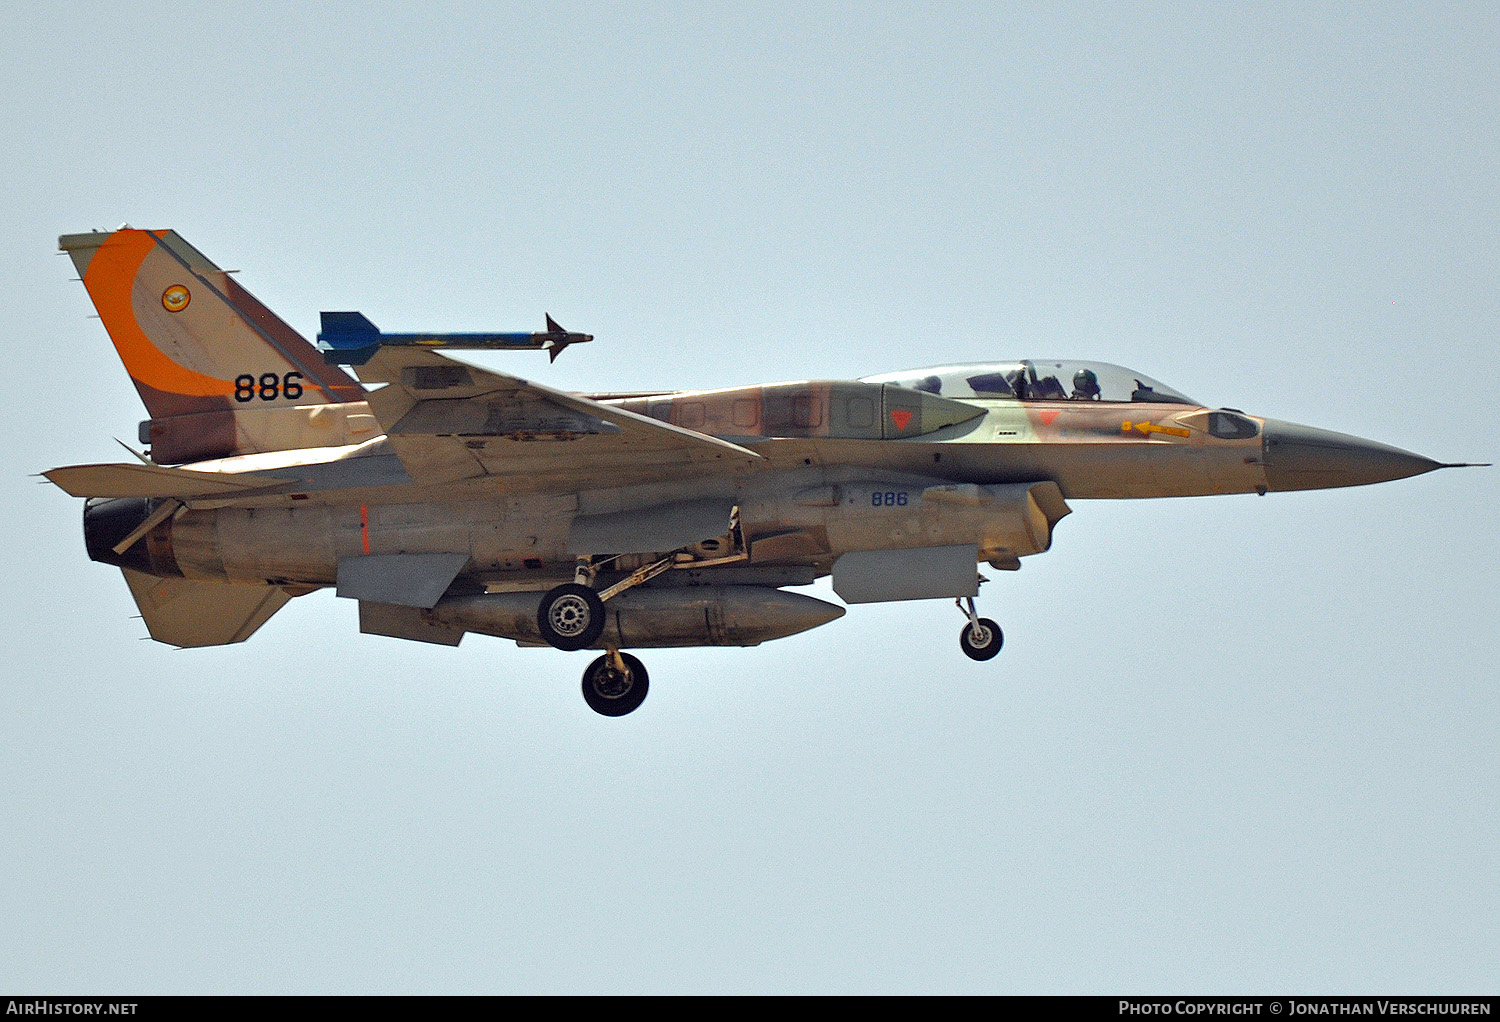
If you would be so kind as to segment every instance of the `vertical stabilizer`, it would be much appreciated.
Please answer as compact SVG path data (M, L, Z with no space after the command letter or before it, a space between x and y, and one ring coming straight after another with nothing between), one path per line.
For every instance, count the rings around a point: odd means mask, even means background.
M322 446L368 439L369 428L362 433L364 391L354 379L326 361L309 342L174 232L122 228L114 232L64 235L58 243L71 257L109 335L152 418L142 426L141 442L151 444L157 461L176 463L284 447Z
M151 231L123 228L114 232L66 235L59 239L60 248L70 254L108 333L151 415L156 418L223 410L255 409L363 400L364 395L357 383L337 368L327 365L315 348L229 276L172 231Z

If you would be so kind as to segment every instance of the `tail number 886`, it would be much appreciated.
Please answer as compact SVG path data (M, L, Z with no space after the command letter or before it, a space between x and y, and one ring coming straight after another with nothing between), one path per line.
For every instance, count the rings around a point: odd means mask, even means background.
M280 397L296 400L303 395L303 374L299 372L288 372L283 376L273 373L265 373L257 377L251 374L243 374L236 377L234 397L237 402L245 403L258 399L264 401L273 401Z

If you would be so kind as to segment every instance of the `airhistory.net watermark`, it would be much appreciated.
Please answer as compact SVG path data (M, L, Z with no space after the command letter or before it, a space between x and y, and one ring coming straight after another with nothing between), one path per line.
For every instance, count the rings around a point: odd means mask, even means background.
M5 1015L134 1015L139 1002L86 1002L70 1000L31 999L18 1000L7 1000Z

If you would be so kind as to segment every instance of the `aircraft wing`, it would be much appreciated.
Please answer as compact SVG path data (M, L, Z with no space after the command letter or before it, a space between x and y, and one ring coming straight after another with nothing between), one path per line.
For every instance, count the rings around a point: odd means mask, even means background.
M475 367L420 348L390 347L382 349L357 371L362 382L388 384L368 395L368 403L407 472L420 486L485 476L522 480L539 487L555 479L570 486L627 485L698 472L709 474L747 466L764 459L753 451L710 436L504 374Z

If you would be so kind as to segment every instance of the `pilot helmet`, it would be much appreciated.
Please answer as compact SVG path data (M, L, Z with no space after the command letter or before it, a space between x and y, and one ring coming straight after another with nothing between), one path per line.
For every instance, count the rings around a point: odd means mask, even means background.
M1092 370L1085 368L1077 371L1073 378L1073 387L1077 393L1093 397L1099 395L1099 387L1096 375Z

